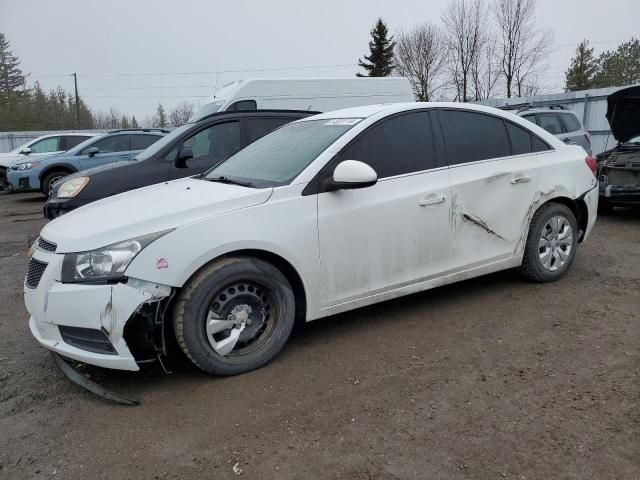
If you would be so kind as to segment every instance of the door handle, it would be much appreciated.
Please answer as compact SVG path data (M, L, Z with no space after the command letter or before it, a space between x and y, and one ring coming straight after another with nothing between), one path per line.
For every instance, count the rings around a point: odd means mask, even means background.
M516 177L510 180L510 183L516 185L514 184L519 184L528 183L531 179L531 177L527 176L519 176L521 177Z
M429 195L425 197L419 202L420 207L421 206L425 206L434 205L442 203L447 199L444 195Z

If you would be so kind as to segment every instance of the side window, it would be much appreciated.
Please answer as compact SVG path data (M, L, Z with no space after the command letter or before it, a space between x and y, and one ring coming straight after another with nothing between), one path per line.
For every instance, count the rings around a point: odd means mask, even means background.
M162 137L157 135L147 135L133 134L132 139L131 150L143 150L150 146Z
M241 148L240 122L236 121L214 125L199 132L183 142L183 147L193 149L194 159L217 158L226 158Z
M281 126L295 120L291 118L251 118L246 121L247 131L247 144L251 143Z
M31 152L34 153L44 153L55 152L61 150L59 146L60 141L60 137L51 137L39 141L30 146Z
M257 110L257 104L255 100L240 100L230 105L226 110L229 111L246 111Z
M113 135L101 139L84 149L80 154L86 154L86 150L93 147L98 148L99 153L110 153L131 150L130 145L130 135Z
M448 161L452 165L503 157L511 155L509 143L503 119L480 113L449 110L451 111L439 111L441 121L444 132Z
M535 135L532 135L532 148L533 152L539 152L551 150L553 149L545 142Z
M434 151L432 129L428 112L414 112L393 117L369 128L358 138L341 152L340 158L344 160L358 160L368 164L377 172L379 178L387 177L425 170L438 166Z
M507 129L511 142L512 155L517 155L531 153L532 149L531 142L531 134L526 130L510 122L506 122Z
M531 122L532 123L537 124L536 119L534 114L529 114L531 115L524 115L521 117Z
M574 132L582 129L582 127L576 116L570 113L559 113L565 126L567 132Z
M553 113L538 113L537 116L539 126L551 133L555 135L563 133L563 127L561 123L560 119L557 114Z
M75 135L73 136L65 136L61 137L60 149L65 151L69 150L84 141L92 137L86 136Z

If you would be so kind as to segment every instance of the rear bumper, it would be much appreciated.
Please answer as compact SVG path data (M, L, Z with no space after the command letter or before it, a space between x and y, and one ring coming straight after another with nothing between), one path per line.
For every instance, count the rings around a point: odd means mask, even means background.
M597 215L598 206L599 198L599 190L597 186L592 189L584 194L583 199L587 207L588 216L587 223L584 234L582 238L582 241L586 240L591 232L596 221Z

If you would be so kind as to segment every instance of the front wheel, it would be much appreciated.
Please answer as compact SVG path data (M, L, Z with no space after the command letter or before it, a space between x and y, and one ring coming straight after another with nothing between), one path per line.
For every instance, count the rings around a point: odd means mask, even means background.
M233 375L243 373L263 366L276 356L284 346L291 332L295 318L295 300L292 288L286 277L273 265L260 259L248 257L235 257L219 260L206 267L189 281L179 296L174 311L174 329L177 340L182 350L195 365L208 373L218 375Z
M43 179L41 185L41 191L44 195L48 196L49 193L53 185L58 181L64 177L68 175L68 173L63 171L55 171L46 175Z
M520 272L529 280L537 282L550 282L559 279L568 269L574 260L576 252L578 231L577 222L574 214L567 206L557 203L548 203L539 208L534 215L531 222Z

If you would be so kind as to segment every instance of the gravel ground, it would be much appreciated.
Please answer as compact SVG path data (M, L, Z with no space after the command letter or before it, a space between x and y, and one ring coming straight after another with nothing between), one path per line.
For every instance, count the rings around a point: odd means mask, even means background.
M0 478L128 478L393 479L538 479L549 478L640 479L640 212L624 211L599 219L590 240L580 248L571 272L556 284L528 285L512 272L503 272L324 319L297 328L283 354L265 368L233 378L209 378L179 358L171 376L156 368L140 373L105 372L95 368L85 370L110 389L144 398L140 408L112 405L70 383L56 369L49 354L31 338L21 292L28 245L44 224L41 215L42 198L38 193L0 196Z

